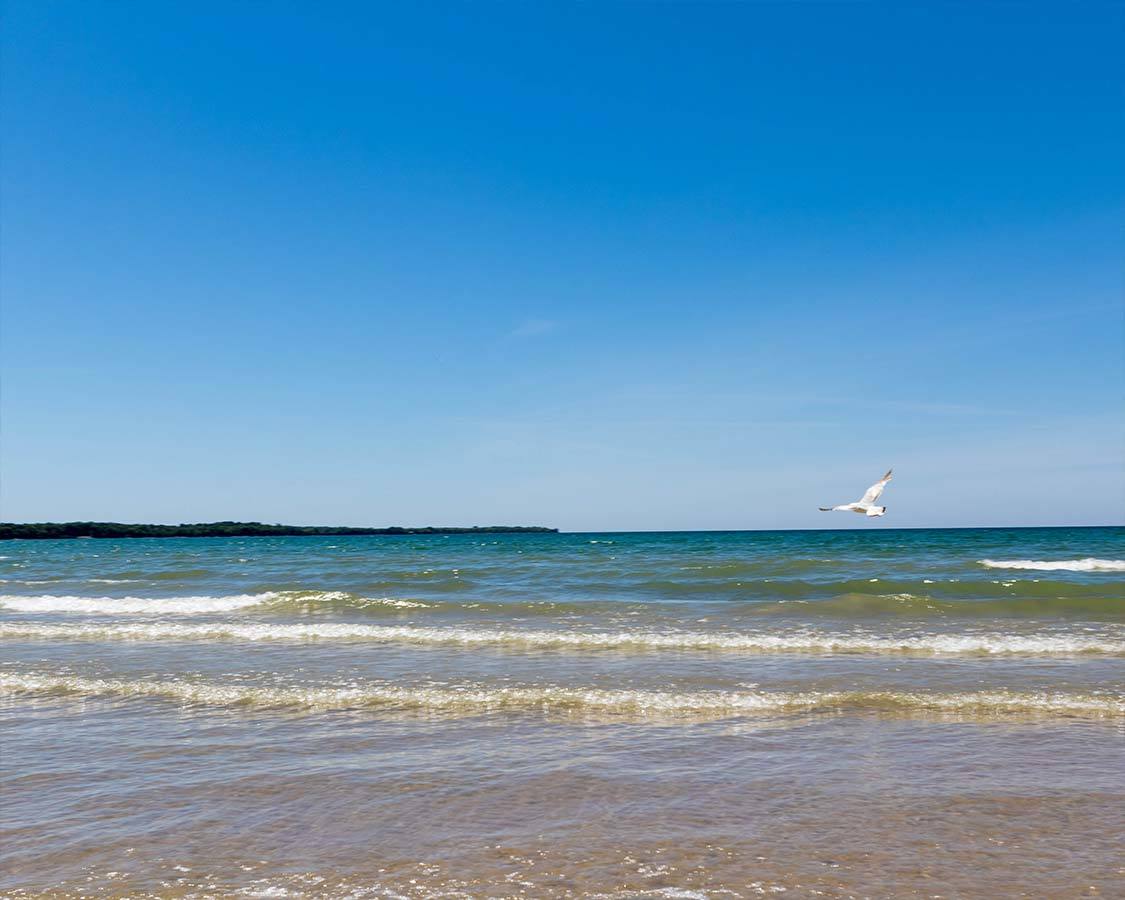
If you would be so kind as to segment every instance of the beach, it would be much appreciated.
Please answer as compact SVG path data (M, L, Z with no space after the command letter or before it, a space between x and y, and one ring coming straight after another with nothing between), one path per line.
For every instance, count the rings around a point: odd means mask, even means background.
M0 719L4 756L0 892L3 896L514 897L1112 897L1125 890L1125 528L1072 528L123 539L0 541Z

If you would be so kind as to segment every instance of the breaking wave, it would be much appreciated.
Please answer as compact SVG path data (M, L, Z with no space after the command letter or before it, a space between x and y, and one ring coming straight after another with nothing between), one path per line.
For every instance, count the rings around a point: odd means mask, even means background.
M352 608L382 607L397 609L425 608L429 605L418 601L389 598L364 598L341 592L296 591L292 592L272 592L215 597L211 596L197 596L162 598L123 597L119 598L46 595L32 596L0 595L0 608L29 613L73 613L107 615L199 615L221 613L258 606L304 608L320 606L344 606Z
M1081 634L1077 635L981 633L884 636L859 633L838 634L810 631L753 634L722 632L534 630L341 623L216 623L201 624L165 623L90 624L0 623L0 639L78 641L82 640L295 642L323 641L396 643L416 645L530 649L534 650L709 651L756 654L796 653L815 654L875 654L932 656L984 656L1125 655L1125 638Z
M985 559L980 561L982 565L989 568L1021 570L1093 572L1125 572L1125 560L1102 559L1090 557L1082 559L1060 560L997 560Z
M190 680L122 680L49 675L1 674L0 696L65 696L114 699L146 698L211 707L320 711L367 709L410 710L470 714L504 711L580 713L642 717L681 716L726 717L761 714L827 710L867 710L924 713L1078 715L1115 718L1125 716L1125 696L1074 693L990 691L951 693L883 691L680 691L616 690L582 687L550 686L501 687L485 685L405 687L382 682L343 687L226 685Z
M825 597L810 596L806 585L777 585L772 599L723 600L726 611L737 615L820 616L851 620L887 616L902 618L967 617L1043 617L1076 616L1097 619L1125 619L1125 600L1108 594L1106 586L1024 581L988 583L960 582L916 585L924 590L892 592L894 585L884 585L883 592L853 591ZM283 590L225 596L126 597L53 595L0 595L0 609L37 614L64 613L91 615L187 616L258 610L269 612L297 611L354 612L373 615L425 610L430 613L468 611L490 614L550 616L641 611L651 614L671 605L685 605L671 598L666 604L640 603L624 600L491 600L461 601L367 596L343 591ZM938 591L955 598L935 596Z
M31 596L6 595L0 597L0 607L10 610L33 613L54 613L58 612L113 615L156 614L189 615L227 612L261 603L263 595L238 595L221 597L195 596L158 599L134 597L115 598L47 595Z

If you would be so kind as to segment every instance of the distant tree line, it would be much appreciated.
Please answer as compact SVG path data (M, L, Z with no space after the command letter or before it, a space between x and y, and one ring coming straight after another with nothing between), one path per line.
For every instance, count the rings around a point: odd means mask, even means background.
M0 539L122 538L151 537L168 538L187 537L300 536L335 535L397 535L527 533L557 533L558 529L538 526L406 527L395 526L382 528L272 525L255 522L223 522L171 525L145 524L129 524L105 522L31 523L0 523Z

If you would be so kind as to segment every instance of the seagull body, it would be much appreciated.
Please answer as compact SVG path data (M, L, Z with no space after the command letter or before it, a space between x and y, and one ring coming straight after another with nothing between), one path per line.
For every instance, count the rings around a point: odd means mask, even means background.
M893 470L888 470L881 480L869 487L861 499L855 502L831 507L819 507L820 511L848 511L872 517L879 517L884 515L887 507L875 505L886 485L891 480Z

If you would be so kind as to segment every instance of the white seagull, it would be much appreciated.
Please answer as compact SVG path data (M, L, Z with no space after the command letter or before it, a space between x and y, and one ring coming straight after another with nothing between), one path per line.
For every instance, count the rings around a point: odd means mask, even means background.
M831 507L819 507L820 511L849 511L865 515L869 517L879 517L884 515L887 507L874 505L882 494L886 485L892 478L893 469L887 472L877 483L869 487L861 499L857 502Z

